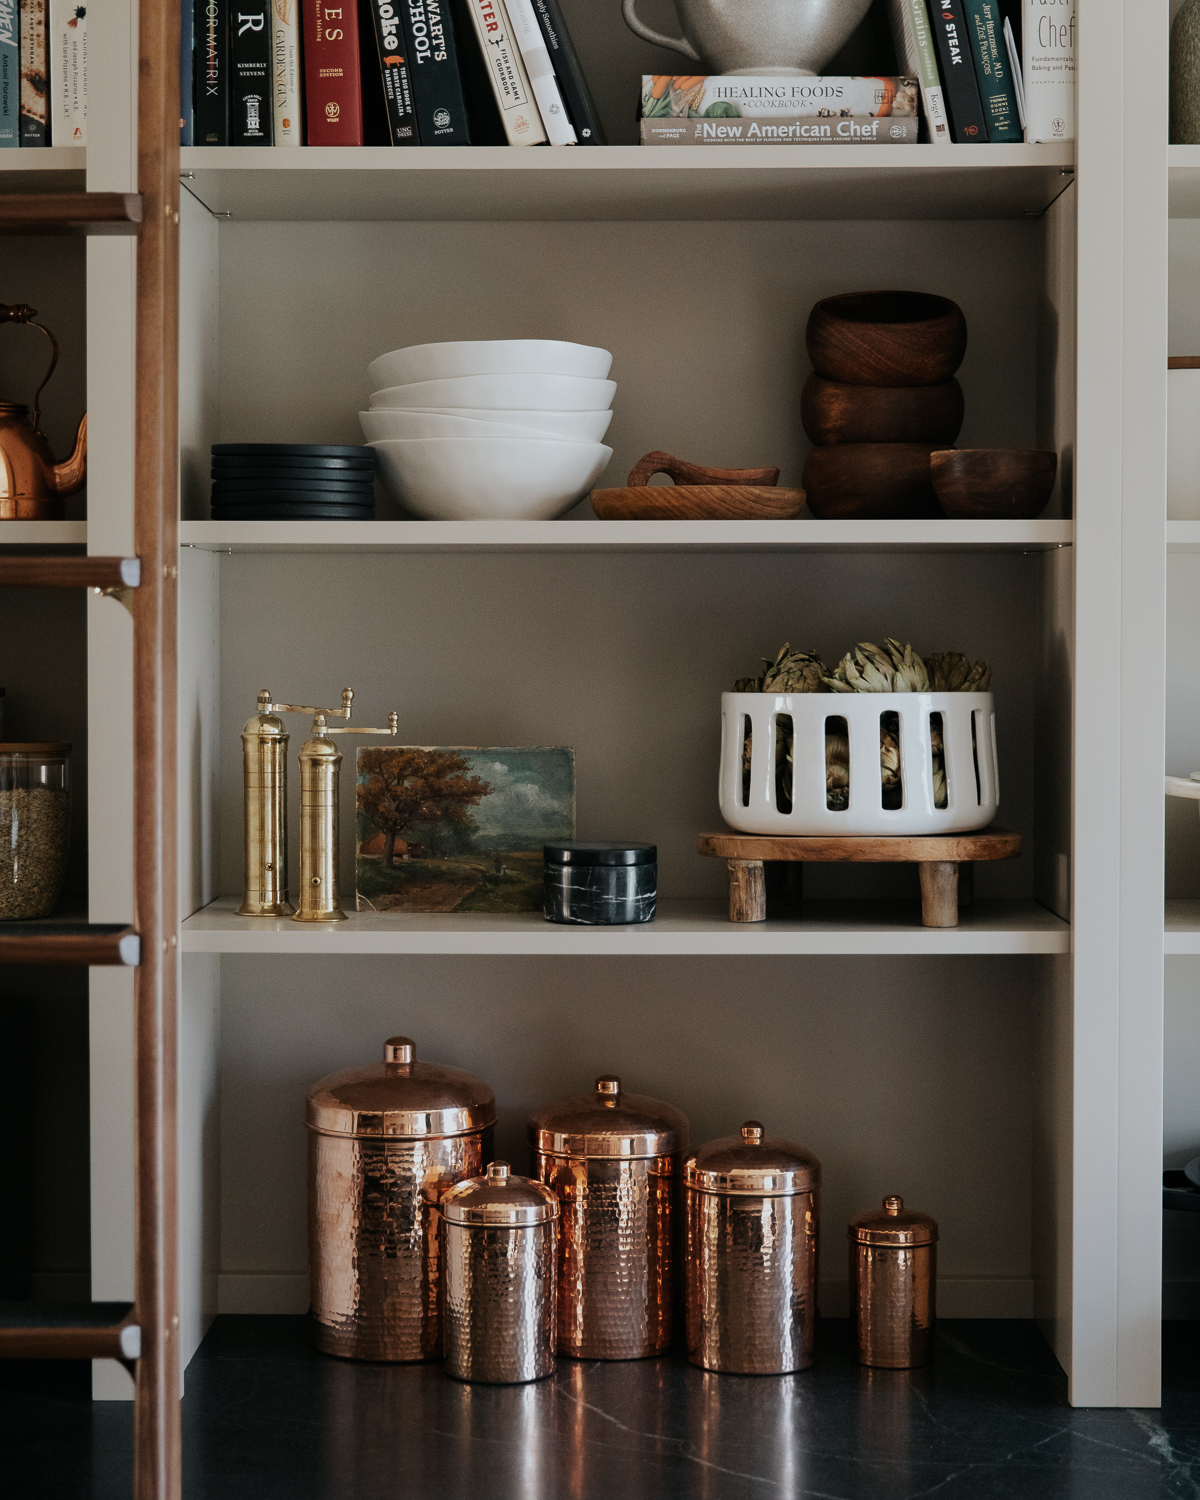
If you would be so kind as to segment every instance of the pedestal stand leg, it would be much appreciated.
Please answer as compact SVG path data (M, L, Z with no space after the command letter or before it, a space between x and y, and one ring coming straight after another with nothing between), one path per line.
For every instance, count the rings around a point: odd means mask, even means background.
M958 926L958 864L954 862L929 862L919 864L922 901L922 922L925 926L943 928Z
M803 862L792 860L788 861L766 861L765 866L766 898L768 902L784 905L799 905L803 899L803 880L804 866Z
M958 891L957 904L960 909L973 907L974 887L973 875L974 865L972 861L963 861L958 864Z
M728 859L729 883L729 917L731 922L751 922L764 921L766 917L766 896L764 862Z

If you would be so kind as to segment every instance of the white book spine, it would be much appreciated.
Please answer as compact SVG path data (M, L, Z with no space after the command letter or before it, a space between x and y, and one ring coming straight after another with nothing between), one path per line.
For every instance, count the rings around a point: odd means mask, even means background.
M936 54L924 0L888 0L889 16L898 60L904 73L918 79L927 122L930 142L939 145L954 145L937 65Z
M282 147L302 145L300 112L298 0L272 0L272 78L274 129L274 145Z
M1073 140L1076 134L1075 100L1076 38L1076 0L1024 0L1023 17L1022 74L1025 110L1025 138L1027 142L1047 142Z
M87 141L87 35L86 4L71 0L50 0L49 12L50 110L51 145L85 145Z
M542 118L551 145L576 145L577 138L563 99L552 63L533 9L532 0L505 0L510 19Z
M509 145L542 145L548 139L505 5L503 0L467 0L467 4Z

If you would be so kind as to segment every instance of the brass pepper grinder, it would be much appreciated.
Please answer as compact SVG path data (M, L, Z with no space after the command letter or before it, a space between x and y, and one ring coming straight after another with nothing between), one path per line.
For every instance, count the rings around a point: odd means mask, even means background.
M243 756L245 871L243 902L237 910L238 915L279 917L293 915L287 888L287 759L289 736L279 713L323 714L328 717L349 719L354 695L352 688L343 689L340 711L273 702L271 692L265 688L258 693L257 713L248 720L242 732Z
M318 711L313 721L311 738L302 747L299 758L301 779L299 908L291 919L301 922L347 921L340 907L337 864L338 838L339 769L343 756L330 741L333 734L397 735L398 713L389 714L389 728L327 728L325 711Z

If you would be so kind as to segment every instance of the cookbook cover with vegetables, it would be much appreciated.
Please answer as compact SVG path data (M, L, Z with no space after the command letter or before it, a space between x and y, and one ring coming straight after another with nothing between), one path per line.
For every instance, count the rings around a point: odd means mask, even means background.
M909 117L918 118L918 81L910 77L787 77L643 75L640 119L753 118L792 118Z

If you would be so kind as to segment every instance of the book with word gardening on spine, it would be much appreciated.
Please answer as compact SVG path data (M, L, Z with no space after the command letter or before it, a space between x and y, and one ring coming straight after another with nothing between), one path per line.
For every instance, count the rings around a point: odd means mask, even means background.
M685 76L647 75L642 78L640 137L642 145L713 144L916 144L919 135L918 80L908 77L835 77Z

